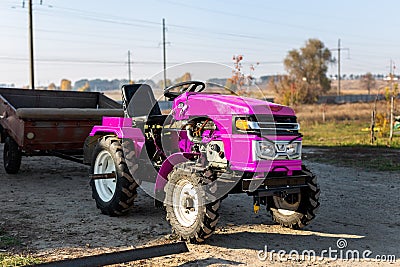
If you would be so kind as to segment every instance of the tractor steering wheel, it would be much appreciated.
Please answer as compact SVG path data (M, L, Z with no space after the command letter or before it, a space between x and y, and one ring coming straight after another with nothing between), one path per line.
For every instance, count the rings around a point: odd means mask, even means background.
M164 96L172 100L179 96L180 95L186 92L202 92L205 88L206 87L205 83L204 83L200 81L188 81L184 82L178 83L177 84L167 87L164 91ZM178 92L171 92L172 90L178 88L180 88Z

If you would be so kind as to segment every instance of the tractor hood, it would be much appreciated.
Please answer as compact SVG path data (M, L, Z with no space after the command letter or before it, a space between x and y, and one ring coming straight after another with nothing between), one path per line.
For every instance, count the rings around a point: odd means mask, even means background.
M261 100L251 98L229 95L198 93L186 93L179 96L175 101L175 105L179 107L179 104L187 106L185 112L187 116L204 114L207 115L224 115L235 114L239 115L246 114L267 114L291 116L296 116L292 108Z

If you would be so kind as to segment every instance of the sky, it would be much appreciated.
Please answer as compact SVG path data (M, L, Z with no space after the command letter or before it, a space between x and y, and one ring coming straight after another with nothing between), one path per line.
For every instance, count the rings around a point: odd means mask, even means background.
M329 1L303 0L260 1L216 0L189 1L177 0L115 0L111 1L99 0L32 0L34 21L35 86L46 86L53 82L58 86L63 78L75 81L82 79L128 79L128 49L131 53L132 80L151 78L163 69L162 38L162 18L166 21L167 66L196 61L214 62L233 66L232 55L243 55L243 72L251 73L256 77L286 73L282 63L289 50L302 48L308 38L319 38L337 59L338 38L343 49L341 55L341 74L364 74L368 72L386 75L390 70L390 61L400 64L400 40L399 27L400 1L341 0ZM28 0L16 0L0 0L0 84L15 84L18 88L29 84ZM329 75L337 75L337 65L329 65ZM250 71L250 65L259 62L254 71ZM214 72L216 77L226 74Z

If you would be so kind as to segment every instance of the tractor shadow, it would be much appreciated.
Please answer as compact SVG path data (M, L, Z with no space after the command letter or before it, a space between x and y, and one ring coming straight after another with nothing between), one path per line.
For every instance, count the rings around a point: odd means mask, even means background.
M350 249L358 249L362 251L368 248L368 235L364 228L357 224L343 223L333 219L329 213L326 215L325 207L321 207L315 220L308 226L300 230L295 230L282 227L274 223L266 210L260 210L260 213L254 214L252 210L252 198L241 195L232 195L222 202L220 210L220 221L217 226L217 229L213 236L205 242L211 246L221 247L229 249L250 249L258 251L263 249L266 245L269 251L273 250L277 251L282 250L288 252L292 250L300 251L307 250L313 250L318 253L325 249L338 249L337 243L339 239L345 239Z

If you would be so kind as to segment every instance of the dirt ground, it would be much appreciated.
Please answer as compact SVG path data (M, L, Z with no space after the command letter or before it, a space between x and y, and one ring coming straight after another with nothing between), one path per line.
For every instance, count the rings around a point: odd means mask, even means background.
M254 215L252 209L252 199L244 195L232 195L224 200L220 209L221 218L215 234L202 245L188 245L190 252L128 263L124 266L234 266L299 265L303 266L326 265L336 266L397 265L373 260L364 260L357 262L329 259L326 253L323 260L288 259L289 252L295 250L300 253L305 250L314 250L318 256L325 250L333 250L332 256L340 256L350 250L358 250L361 254L367 250L371 251L369 258L392 255L400 258L400 184L400 174L396 172L380 172L366 171L361 168L340 167L308 161L305 163L318 175L321 188L321 206L317 217L311 225L302 230L285 229L273 224L265 209ZM0 166L0 228L22 241L21 245L15 248L9 248L2 250L29 253L46 261L90 255L136 247L176 242L170 235L170 226L166 223L164 210L153 208L153 200L141 191L137 200L135 209L125 217L110 217L102 215L96 208L91 196L91 191L87 177L88 167L53 157L33 157L24 158L20 173L16 175L8 175ZM258 251L266 248L268 252L276 251L263 262L258 257ZM346 240L347 246L338 247L337 241L341 238ZM278 254L279 249L287 252L282 259ZM2 162L2 146L0 146L0 162Z

